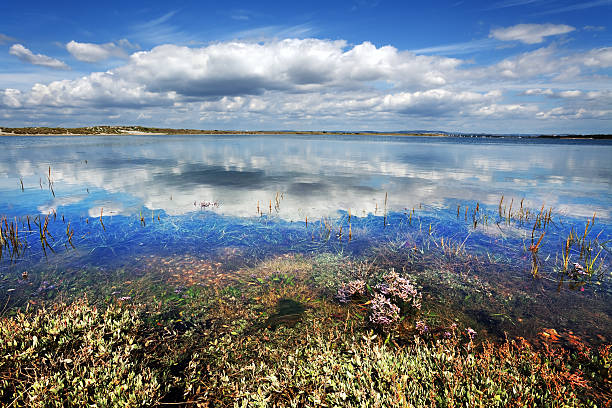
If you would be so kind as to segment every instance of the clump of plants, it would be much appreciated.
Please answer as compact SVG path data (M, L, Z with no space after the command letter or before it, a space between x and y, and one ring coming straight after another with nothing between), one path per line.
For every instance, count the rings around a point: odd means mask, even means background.
M382 274L382 279L376 285L372 286L360 279L341 284L335 297L342 303L347 303L354 299L362 301L364 305L369 305L369 321L387 332L394 327L402 317L413 316L420 312L422 295L407 277L400 276L394 269Z
M311 321L302 340L294 342L289 349L275 339L271 339L255 349L243 344L237 347L229 335L216 340L203 354L194 355L189 365L186 377L193 387L189 389L189 400L213 401L220 406L300 407L341 406L376 407L519 406L594 406L606 401L608 391L594 392L597 382L592 380L596 367L583 371L565 354L552 349L538 350L521 339L500 344L486 343L479 347L474 345L469 334L454 334L447 339L431 342L420 340L404 345L397 345L371 332L354 335L339 328ZM277 334L281 338L288 334L283 330ZM250 348L250 358L243 358Z
M0 405L18 407L77 407L92 406L105 407L128 406L153 406L164 392L158 372L146 366L138 336L143 324L134 310L111 305L102 311L91 305L84 298L69 304L60 303L50 308L41 309L34 313L19 312L13 317L0 319Z

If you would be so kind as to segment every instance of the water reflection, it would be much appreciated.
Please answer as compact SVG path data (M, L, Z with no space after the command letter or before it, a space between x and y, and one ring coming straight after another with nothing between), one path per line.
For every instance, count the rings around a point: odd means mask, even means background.
M502 194L507 197L526 198L526 204L539 208L542 204L569 215L586 218L596 212L599 218L609 219L612 199L612 143L582 141L578 144L487 140L401 138L336 138L285 136L173 136L169 137L137 136L0 138L0 184L3 212L47 212L51 209L79 211L83 215L99 214L101 207L118 214L137 214L142 206L175 215L184 214L199 208L199 201L220 202L219 213L240 217L257 215L257 205L267 209L279 191L284 196L277 215L287 220L332 216L340 209L352 209L354 215L373 213L383 205L385 192L389 195L389 210L417 207L421 203L444 208L452 207L455 202L475 201L496 206ZM49 167L56 197L52 197L45 189ZM24 182L25 191L21 192L19 178Z

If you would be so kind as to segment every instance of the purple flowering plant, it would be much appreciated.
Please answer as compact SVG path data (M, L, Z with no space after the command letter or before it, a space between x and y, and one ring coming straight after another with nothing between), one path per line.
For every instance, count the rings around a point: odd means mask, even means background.
M375 293L374 298L372 299L370 304L371 308L370 321L375 324L387 328L392 326L400 319L400 308L391 302L390 299L379 293Z
M421 303L422 295L410 281L406 278L402 277L393 269L383 276L383 282L379 283L376 288L379 292L395 300L403 306L412 306L414 309L421 310Z
M348 303L354 295L365 295L366 287L365 281L361 280L354 280L347 283L343 283L340 287L337 292L336 298L342 303Z
M370 296L370 300L366 302L370 307L370 322L387 330L398 322L402 313L410 311L419 311L421 307L421 303L422 295L412 283L406 278L401 276L393 270L392 270L383 275L381 282L372 288L363 280L359 279L344 283L338 288L336 297L340 303L347 303L356 298L365 299Z

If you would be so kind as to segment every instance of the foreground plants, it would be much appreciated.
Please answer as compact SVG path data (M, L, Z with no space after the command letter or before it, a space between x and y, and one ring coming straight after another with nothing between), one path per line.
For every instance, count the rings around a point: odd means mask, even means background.
M140 351L141 345L138 332L143 324L132 310L109 305L103 312L88 304L87 300L80 300L70 304L59 304L49 309L42 309L35 313L19 313L15 317L3 319L0 324L0 403L5 406L52 407L74 407L93 406L104 407L153 405L162 396L162 387L154 370L146 366L146 359Z
M128 298L95 307L87 300L63 303L33 312L20 312L0 320L0 404L7 406L61 407L66 406L136 407L140 406L235 407L350 406L373 407L436 406L606 406L612 398L610 378L611 346L592 351L573 336L571 348L562 348L552 343L531 344L522 339L478 343L473 330L453 324L440 329L427 320L427 310L421 311L421 294L406 275L353 262L339 256L324 255L311 260L299 257L280 257L222 276L201 274L199 283L187 284L194 277L178 275L170 283L178 287L131 306ZM395 311L402 324L386 325L375 322L377 297Z

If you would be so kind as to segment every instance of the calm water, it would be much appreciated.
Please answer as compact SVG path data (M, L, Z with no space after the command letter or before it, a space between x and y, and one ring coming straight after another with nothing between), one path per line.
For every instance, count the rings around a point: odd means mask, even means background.
M610 332L609 240L612 235L612 142L496 139L281 136L158 136L0 137L0 215L18 223L24 245L21 254L11 259L7 248L0 263L0 300L14 304L45 294L71 290L71 281L64 275L88 268L111 271L126 267L141 276L152 265L151 257L224 259L236 252L243 261L290 252L309 253L332 251L364 256L383 244L417 246L424 251L444 249L441 237L486 259L499 261L506 266L482 275L492 285L515 285L539 300L508 311L515 314L513 325L545 310L551 317L524 327L523 331L543 325L578 326L586 333L592 332L609 342ZM565 276L563 285L557 286L559 261L563 244L572 228L583 233L586 221L597 214L588 239L597 240L599 278L572 284L573 276ZM531 254L526 249L530 244L534 221L504 223L499 217L499 203L503 195L502 206L517 211L520 205L535 212L552 207L553 220L540 249L541 279L534 280L530 275ZM48 244L43 252L38 225L50 214ZM558 310L570 306L589 315L565 315ZM26 283L19 277L27 270L31 277ZM480 212L473 216L477 203Z

